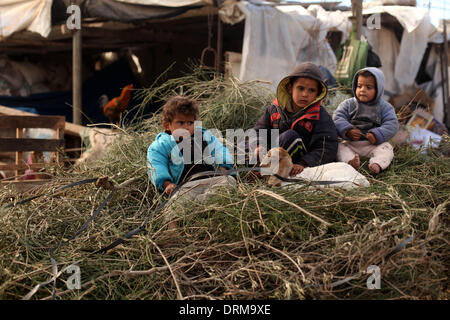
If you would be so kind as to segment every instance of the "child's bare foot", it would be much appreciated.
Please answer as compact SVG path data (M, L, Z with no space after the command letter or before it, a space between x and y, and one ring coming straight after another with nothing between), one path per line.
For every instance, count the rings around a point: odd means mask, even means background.
M356 154L352 160L348 161L348 165L349 163L354 169L358 170L360 166L360 159L358 154Z
M380 173L381 169L381 168L377 163L373 163L369 165L369 169L372 173L376 174Z

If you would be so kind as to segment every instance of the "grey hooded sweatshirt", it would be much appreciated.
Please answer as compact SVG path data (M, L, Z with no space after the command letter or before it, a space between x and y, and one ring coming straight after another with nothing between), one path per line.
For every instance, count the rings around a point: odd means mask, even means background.
M347 99L340 104L333 114L333 119L340 136L346 140L351 140L344 134L349 130L353 128L358 128L363 132L363 136L359 140L367 140L364 135L370 131L375 135L377 140L376 145L380 144L390 140L397 132L399 126L397 117L393 106L382 98L384 91L384 76L382 71L373 67L369 67L360 70L353 78L352 87L354 97ZM358 74L363 71L369 71L375 77L377 90L375 99L367 103L360 102L356 95L356 91Z

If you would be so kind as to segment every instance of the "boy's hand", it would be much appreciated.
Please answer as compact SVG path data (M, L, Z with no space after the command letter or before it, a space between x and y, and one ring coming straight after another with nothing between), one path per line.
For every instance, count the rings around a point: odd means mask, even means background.
M370 132L366 134L366 137L369 142L373 145L376 144L377 140L375 135L372 133Z
M362 136L362 132L359 129L353 128L349 130L348 130L346 134L346 136L350 138L350 139L354 141L358 141L361 137Z
M290 175L291 176L295 176L300 173L304 170L304 167L302 165L298 164L294 164L291 170Z
M166 187L165 188L165 193L168 195L170 195L177 186L176 184L172 183L168 183Z

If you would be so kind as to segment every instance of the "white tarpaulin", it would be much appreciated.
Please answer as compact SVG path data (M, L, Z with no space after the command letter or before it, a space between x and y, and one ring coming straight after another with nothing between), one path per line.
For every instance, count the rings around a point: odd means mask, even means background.
M303 61L311 61L324 66L334 73L336 66L336 59L326 39L327 32L331 29L343 32L343 42L348 38L351 26L350 20L351 12L327 11L317 5L313 5L306 9L299 5L274 7L242 2L229 1L231 6L237 6L246 16L240 78L242 80L258 79L271 81L274 88L282 77L291 71L296 64ZM375 53L379 55L382 62L382 69L385 74L387 94L397 95L414 85L416 76L428 43L440 41L435 27L431 24L427 10L419 8L406 6L377 6L362 10L365 16L386 12L396 18L405 30L399 43L392 31L382 28L378 30L370 30L364 28L365 34ZM221 13L223 17L227 10L223 9Z
M379 30L363 28L364 33L372 47L374 52L380 57L382 64L381 68L385 76L385 84L386 92L390 95L398 95L411 88L417 88L415 80L426 50L428 43L441 43L443 38L438 36L437 29L431 24L427 9L405 6L378 6L363 10L363 15L370 15L385 12L393 16L397 19L404 29L400 43L391 30L383 28ZM428 59L427 72L434 80L429 83L421 85L427 94L434 99L435 103L433 111L433 114L437 120L442 122L444 118L444 113L442 101L442 90L438 84L441 78L438 58L433 49Z
M199 5L212 4L212 0L208 1L209 0L115 0L115 1L133 4L146 5L164 6L167 7L179 7L195 5Z
M339 12L327 12L319 6L310 6L307 10L300 6L280 6L276 7L255 5L247 2L241 2L237 5L246 16L240 77L241 80L248 80L257 79L270 81L274 90L278 82L291 71L299 63L305 61L311 61L328 68L333 74L336 69L337 63L336 58L326 38L327 30L334 28L341 30L348 35L352 24Z
M0 2L0 37L7 37L15 32L25 30L38 33L44 37L47 37L51 30L51 14L52 0L4 0Z
M366 9L363 10L363 15L369 15L377 13L381 13L385 12L395 17L399 22L406 30L407 32L411 32L415 30L422 22L425 17L429 15L427 9L408 6L397 6L377 6Z
M394 32L390 29L383 28L370 30L366 28L363 28L363 32L367 39L373 50L380 58L382 66L380 69L383 71L385 80L385 92L387 96L391 96L399 94L400 92L398 83L395 77L395 67L400 48L400 44Z
M106 0L86 1L78 0L73 3L80 4L84 17L99 17L107 20L128 22L139 20L158 18L165 18L178 15L190 9L190 6L199 6L212 4L212 0ZM72 3L68 0L0 0L0 36L5 38L19 31L26 30L37 33L46 38L50 34L52 19L52 5L55 1L53 16L60 23L64 23L69 16L65 9Z
M404 29L398 53L394 63L386 60L386 55L391 55L383 50L389 50L389 45L376 39L379 30L370 30L368 33L368 40L377 54L384 57L383 65L387 63L390 69L394 64L394 76L397 83L397 91L391 86L392 94L399 94L414 85L415 79L428 43L430 39L434 34L437 29L431 24L427 9L405 6L379 6L363 10L363 15L368 15L377 14L385 12L395 17ZM392 49L396 49L393 38L389 36L386 40L390 41L393 45Z

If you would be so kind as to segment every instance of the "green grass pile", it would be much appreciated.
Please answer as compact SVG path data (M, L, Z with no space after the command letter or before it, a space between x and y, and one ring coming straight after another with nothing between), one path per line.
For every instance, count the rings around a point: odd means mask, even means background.
M56 169L51 183L38 191L47 195L13 208L6 208L7 204L25 197L19 197L7 190L0 190L0 299L52 299L54 275L48 250L73 236L111 191L87 184L52 194L58 187L87 178L107 176L117 185L133 178L137 180L118 190L97 217L83 232L53 253L59 272L55 285L56 299L448 299L450 160L436 152L422 154L407 145L399 148L390 168L376 177L370 175L365 162L360 170L371 182L371 187L348 191L328 188L301 188L294 190L269 186L260 181L254 182L244 175L240 177L236 188L224 189L205 203L188 203L177 211L179 230L168 232L164 209L146 224L147 233L142 233L105 254L92 254L141 224L164 199L148 181L146 170L146 150L160 130L159 115L122 130L102 159L87 165L81 165L70 170ZM215 78L199 79L195 74L189 82L188 76L168 81L165 85L145 91L147 102L180 93L178 83L184 83L183 92L201 100L203 125L221 130L232 127L248 128L271 99L256 83L241 83ZM66 268L73 264L79 265L81 273L81 289L68 289ZM366 273L369 265L377 265L381 272L381 290L368 290L366 284L370 275ZM413 240L392 256L388 256L397 245L412 236Z

